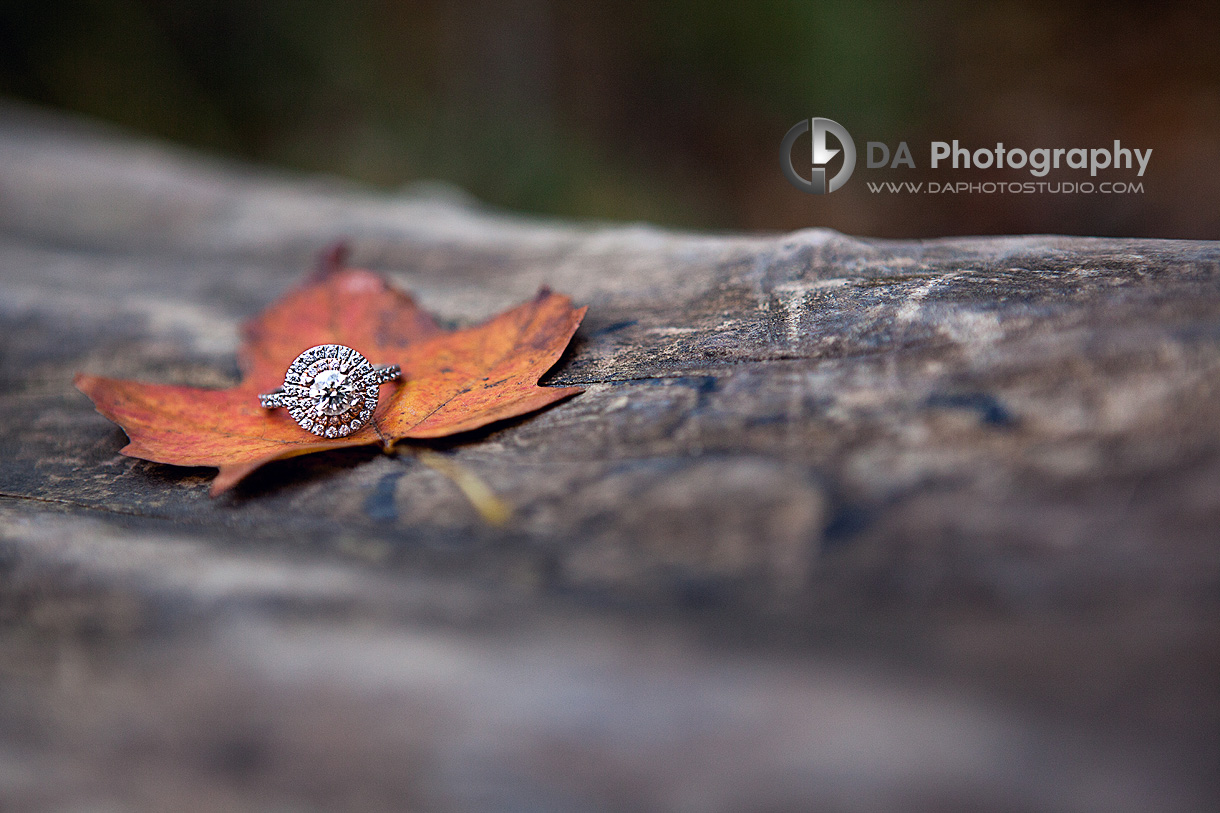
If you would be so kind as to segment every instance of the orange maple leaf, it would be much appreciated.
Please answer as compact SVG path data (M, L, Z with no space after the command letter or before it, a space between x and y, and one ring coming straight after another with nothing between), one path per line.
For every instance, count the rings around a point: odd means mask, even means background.
M554 388L537 386L538 379L560 358L587 309L573 307L569 298L542 289L536 297L477 326L452 332L442 329L412 298L369 271L334 266L289 293L244 326L239 358L244 377L236 387L218 390L113 379L79 373L74 381L103 415L121 426L130 440L120 453L160 463L220 468L211 490L213 497L227 490L257 468L274 460L338 448L379 443L388 450L397 440L434 438L475 429L499 420L524 415L583 390L574 387ZM400 364L402 381L382 384L378 406L368 424L344 438L326 439L302 429L284 409L267 410L260 407L257 395L280 387L289 364L306 348L322 344L344 344L360 352L372 363Z

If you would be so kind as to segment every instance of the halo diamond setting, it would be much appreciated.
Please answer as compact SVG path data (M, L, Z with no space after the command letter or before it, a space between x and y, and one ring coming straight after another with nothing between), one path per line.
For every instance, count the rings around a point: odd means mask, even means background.
M287 369L283 386L272 392L259 395L260 406L270 409L284 407L301 427L318 436L332 439L347 436L367 424L377 406L380 384L400 378L401 372L398 365L372 364L359 352L345 345L329 344L309 348L298 356Z

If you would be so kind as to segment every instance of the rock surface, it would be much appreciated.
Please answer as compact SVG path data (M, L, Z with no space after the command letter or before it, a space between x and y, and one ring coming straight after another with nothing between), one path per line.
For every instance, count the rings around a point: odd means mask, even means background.
M0 808L42 810L856 810L1204 811L1220 803L1220 243L1031 236L900 242L857 239L822 230L756 236L675 234L653 228L545 223L483 211L456 198L377 195L330 179L292 178L222 164L80 123L6 106L0 119ZM485 524L455 484L413 452L350 451L272 464L224 499L207 498L209 471L172 468L118 456L125 438L70 385L75 371L219 387L236 379L237 327L305 273L322 247L348 238L355 264L385 272L453 325L478 321L548 285L590 308L572 349L546 383L586 386L586 393L532 417L428 447L482 480L515 511L501 529Z

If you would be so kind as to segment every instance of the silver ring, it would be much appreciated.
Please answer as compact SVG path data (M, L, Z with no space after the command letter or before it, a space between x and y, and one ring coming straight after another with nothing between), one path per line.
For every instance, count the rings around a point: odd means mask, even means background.
M398 364L372 364L360 353L345 345L329 344L312 347L300 354L287 369L283 386L258 396L261 406L268 409L285 408L300 426L316 435L328 438L344 437L358 430L370 420L377 405L380 384L401 378L401 370Z

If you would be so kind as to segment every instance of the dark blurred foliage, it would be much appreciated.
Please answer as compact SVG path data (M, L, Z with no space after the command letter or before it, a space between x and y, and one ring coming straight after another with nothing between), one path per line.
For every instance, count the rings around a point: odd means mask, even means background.
M1220 48L1220 10L1214 5L1025 2L1013 3L754 0L733 3L708 0L343 0L0 0L0 94L82 112L176 141L291 168L327 171L390 189L427 178L453 182L498 207L570 217L644 220L684 227L770 229L829 226L852 233L885 236L1029 232L1220 238ZM974 146L1109 146L1115 140L1155 151L1142 196L872 196L857 179L830 197L809 196L788 186L778 170L778 144L790 125L813 114L835 118L854 133L863 163L864 140L909 141L921 169L887 174L893 180L959 179L926 171L928 140L957 138Z

